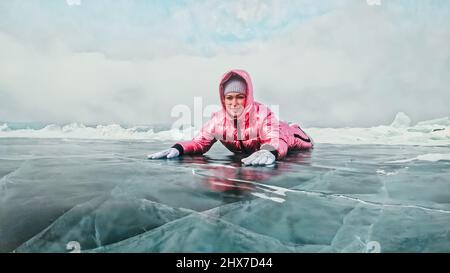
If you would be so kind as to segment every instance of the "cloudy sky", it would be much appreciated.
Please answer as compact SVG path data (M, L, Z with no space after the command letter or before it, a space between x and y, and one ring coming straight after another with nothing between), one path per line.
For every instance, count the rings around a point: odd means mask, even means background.
M397 112L404 111L414 121L450 116L450 0L323 0L319 1L295 0L248 0L244 1L198 0L11 0L0 2L0 121L22 121L138 124L169 123L178 119L170 115L174 106L182 104L193 107L195 97L202 97L204 106L218 103L218 82L223 73L232 68L246 69L251 75L254 82L256 99L268 105L278 105L281 119L299 122L305 126L334 127L389 124Z

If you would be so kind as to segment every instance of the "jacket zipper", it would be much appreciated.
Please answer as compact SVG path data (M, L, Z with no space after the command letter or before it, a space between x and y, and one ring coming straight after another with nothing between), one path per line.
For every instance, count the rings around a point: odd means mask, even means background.
M246 154L247 154L247 150L246 150L241 137L241 133L240 128L237 124L237 117L234 117L234 126L237 130L237 134L240 145L240 149Z

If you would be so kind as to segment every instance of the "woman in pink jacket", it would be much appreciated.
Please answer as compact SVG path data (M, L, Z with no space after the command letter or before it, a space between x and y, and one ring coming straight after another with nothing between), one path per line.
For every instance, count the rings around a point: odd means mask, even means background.
M284 158L288 151L295 150L309 149L313 147L313 143L310 137L296 124L288 124L282 121L278 121L273 112L267 107L253 100L253 89L250 75L244 70L231 70L223 75L219 87L219 91L222 107L220 111L214 113L209 122L205 124L196 137L190 141L181 141L168 149L148 156L149 159L170 158L185 155L198 155L206 153L217 140L232 152L251 155L241 160L246 165L268 165Z

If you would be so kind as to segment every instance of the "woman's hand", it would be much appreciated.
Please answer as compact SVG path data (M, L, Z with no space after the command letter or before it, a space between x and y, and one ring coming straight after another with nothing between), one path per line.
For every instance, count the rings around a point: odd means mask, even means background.
M147 156L148 159L160 159L165 158L169 159L171 158L178 157L179 155L179 151L175 148L169 148L169 149L159 152L152 154Z
M275 162L276 158L275 157L270 151L266 150L260 150L255 152L248 157L241 160L245 165L269 165Z

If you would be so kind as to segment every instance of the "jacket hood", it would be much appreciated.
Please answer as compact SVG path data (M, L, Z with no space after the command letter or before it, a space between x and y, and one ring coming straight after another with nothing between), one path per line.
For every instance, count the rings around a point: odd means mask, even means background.
M225 101L224 94L224 84L228 79L234 75L242 78L245 80L247 87L246 99L246 103L245 108L242 115L241 116L248 112L253 106L254 101L253 94L253 87L251 79L249 73L243 70L235 69L234 69L225 73L222 77L219 87L219 93L222 106L222 110L226 113Z

